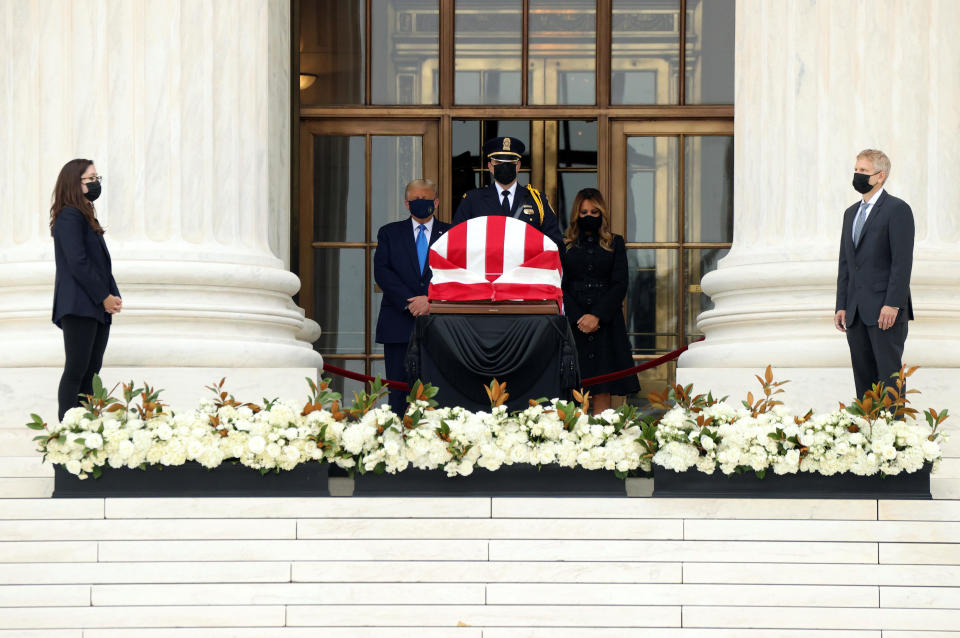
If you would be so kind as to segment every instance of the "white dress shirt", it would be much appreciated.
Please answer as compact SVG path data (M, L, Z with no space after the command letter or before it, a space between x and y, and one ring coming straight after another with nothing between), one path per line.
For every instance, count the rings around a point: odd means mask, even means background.
M867 202L866 208L864 212L863 221L863 225L865 225L870 213L876 202L884 191L882 186ZM856 216L859 215L859 206L858 211L855 216L852 230L852 236L856 241L856 238L853 234L853 230L855 230L856 224Z
M425 232L428 245L430 240L434 219L433 215L429 220L422 223L426 228ZM419 232L419 226L422 224L416 218L411 215L410 219L412 224L414 241L415 243Z
M519 181L520 180L514 180L513 184L508 188L503 187L503 186L494 180L494 185L497 190L497 198L502 204L503 198L503 191L506 190L509 192L508 198L508 202L512 211L515 196Z

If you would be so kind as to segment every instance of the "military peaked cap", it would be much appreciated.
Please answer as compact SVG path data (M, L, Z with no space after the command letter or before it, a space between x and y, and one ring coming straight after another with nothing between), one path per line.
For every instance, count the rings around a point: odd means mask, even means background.
M523 142L517 138L511 137L498 137L489 140L484 144L483 149L484 153L490 160L509 161L519 161L525 150L525 146Z

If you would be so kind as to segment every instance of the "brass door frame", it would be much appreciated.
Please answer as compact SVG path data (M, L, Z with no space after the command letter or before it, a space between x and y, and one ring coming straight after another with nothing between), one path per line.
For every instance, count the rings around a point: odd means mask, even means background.
M733 136L734 126L732 119L672 119L668 120L615 120L611 122L609 139L610 155L606 164L617 169L609 171L611 193L616 194L616 199L611 198L611 220L615 232L626 237L626 213L627 179L626 171L627 141L628 137L672 137L678 139L677 206L677 224L674 237L652 242L626 242L627 249L667 249L677 251L677 293L676 306L678 347L686 344L686 299L688 291L685 285L687 280L686 250L701 248L730 248L731 242L690 242L685 240L685 193L684 182L685 168L684 138L688 136ZM669 177L657 175L658 180ZM662 307L658 298L657 307ZM665 214L674 214L670 210Z
M686 136L733 136L733 121L726 119L705 119L699 120L676 119L672 120L645 120L635 121L615 120L610 123L610 156L607 162L609 166L625 167L626 158L627 137L644 136L656 137L660 136L680 138L681 146L678 151L680 175L684 175L682 139ZM628 248L682 248L708 248L729 247L729 242L688 242L683 240L684 204L684 191L680 183L678 196L679 216L676 237L671 240L644 243L632 242L627 243ZM617 193L617 200L612 205L612 222L616 233L626 236L626 176L624 170L610 171L611 193Z
M371 173L371 138L375 136L421 136L422 176L431 178L441 184L439 157L439 122L435 120L391 120L375 122L368 119L307 120L300 119L299 162L300 187L299 198L298 260L301 285L298 302L310 318L313 311L315 283L313 277L314 248L328 247L343 248L364 248L365 269L377 245L375 238L376 229L371 228L371 188L373 177ZM364 167L365 209L365 240L361 242L314 241L314 205L313 178L314 162L311 138L316 135L365 137ZM363 356L327 354L333 359L366 359L365 370L369 371L369 361L380 356L371 354L371 318L367 307L374 282L364 275L364 313L365 335ZM438 216L446 222L453 215L441 209Z

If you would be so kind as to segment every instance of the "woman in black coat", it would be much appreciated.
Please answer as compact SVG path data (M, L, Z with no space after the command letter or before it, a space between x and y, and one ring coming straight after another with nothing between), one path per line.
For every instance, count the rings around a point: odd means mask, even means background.
M628 285L628 268L623 236L611 234L609 213L601 193L592 187L578 191L573 204L569 226L565 234L566 251L562 284L565 312L573 328L582 377L587 378L634 367L626 331L622 307ZM630 395L641 390L635 374L625 378L592 386L594 412L599 413L611 406L611 394Z
M103 238L104 231L97 219L93 202L101 193L101 180L91 159L74 159L63 166L56 183L50 214L50 227L54 241L56 268L52 321L64 332L65 365L58 389L59 419L62 420L67 410L80 405L79 395L92 393L92 379L100 370L109 335L112 314L119 313L123 305L113 276L110 256Z

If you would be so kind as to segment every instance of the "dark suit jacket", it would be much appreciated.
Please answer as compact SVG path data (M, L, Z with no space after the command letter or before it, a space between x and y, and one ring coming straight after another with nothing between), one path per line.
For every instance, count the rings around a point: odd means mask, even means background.
M883 191L873 207L862 229L859 244L854 246L852 236L853 224L862 200L845 210L840 248L837 287L836 311L846 310L846 326L851 325L858 314L865 325L877 325L881 307L885 305L900 308L896 321L905 322L914 318L909 286L912 266L915 227L911 208L902 200Z
M518 218L534 226L556 243L561 253L564 253L564 243L558 220L545 195L541 194L544 213L542 224L540 218L539 211L532 195L526 186L518 184L510 213L515 216L519 208L521 212ZM454 225L476 217L502 214L501 199L496 183L467 192L458 207L453 220ZM524 209L529 213L523 213Z
M104 310L103 301L110 295L121 296L112 273L112 262L102 235L93 230L80 211L71 207L66 207L57 215L53 231L56 268L52 320L59 327L61 318L66 315L95 318L102 323L111 323L111 315Z
M387 224L379 229L377 238L378 244L374 256L374 277L383 294L377 325L375 339L377 343L407 343L414 327L414 317L406 308L408 298L427 294L432 272L428 264L420 274L412 222L408 219ZM430 245L449 229L449 225L434 219L430 240Z

